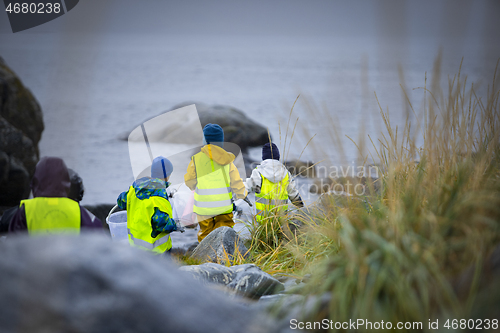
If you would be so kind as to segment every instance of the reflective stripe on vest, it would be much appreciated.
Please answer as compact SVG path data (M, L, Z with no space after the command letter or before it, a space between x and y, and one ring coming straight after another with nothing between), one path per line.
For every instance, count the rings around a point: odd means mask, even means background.
M193 211L199 215L214 216L224 214L231 213L233 209L232 200L232 194L229 182L229 174L230 164L225 165L221 165L215 162L204 153L201 152L193 156L197 178L197 185L194 194L194 202Z
M163 237L157 240L153 243L148 243L148 242L138 238L135 238L131 232L130 229L126 229L128 230L128 234L130 238L135 246L140 246L150 250L155 250L153 249L162 245L170 240L170 237Z
M230 187L222 187L224 188L208 189L204 189L196 188L194 192L200 195L210 195L225 194L230 192Z
M135 190L132 185L129 189L127 196L127 217L128 237L130 245L152 251L158 253L162 253L168 250L172 247L172 242L168 233L161 233L156 237L152 239L151 235L152 230L151 219L154 213L154 208L156 207L167 214L172 218L172 208L170 203L166 198L155 196L142 200L136 197Z
M81 214L79 204L75 201L68 198L58 197L39 197L27 200L22 200L20 205L24 205L27 226L29 234L62 233L79 234L81 225Z
M287 189L289 180L288 173L280 182L274 183L269 180L262 175L261 176L262 180L261 189L260 193L256 193L256 199L255 203L256 209L256 220L261 222L268 212L275 214L280 211L286 208L286 207L275 209L274 208L286 205L288 201L288 193Z
M256 198L256 214L261 214L262 211L266 210L270 210L277 206L287 205L288 201L289 200L278 200L272 199L270 200L262 198Z

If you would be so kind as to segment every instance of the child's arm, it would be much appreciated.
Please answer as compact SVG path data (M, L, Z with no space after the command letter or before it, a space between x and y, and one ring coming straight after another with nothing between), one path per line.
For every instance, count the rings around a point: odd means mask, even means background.
M186 186L192 190L196 189L197 182L196 167L195 169L194 159L190 159L192 160L190 161L185 175L184 178Z
M151 224L152 228L151 237L156 238L161 232L169 233L177 230L177 226L175 220L170 217L169 214L162 211L156 207L154 209L154 213L151 219Z
M290 175L292 174L288 173L289 180L287 188L288 195L289 199L295 206L299 207L303 207L304 205L298 189L297 190L296 184L294 178Z
M128 191L124 191L126 192L122 192L117 199L117 204L120 209L124 209L125 211L127 204L127 199Z
M246 178L245 186L247 190L250 194L250 192L260 193L260 191L262 180L260 173L257 169L253 169L250 178Z
M231 162L230 165L230 170L229 174L230 178L230 184L229 184L234 195L235 195L236 199L245 199L248 194L245 186L241 178L238 170L235 165Z

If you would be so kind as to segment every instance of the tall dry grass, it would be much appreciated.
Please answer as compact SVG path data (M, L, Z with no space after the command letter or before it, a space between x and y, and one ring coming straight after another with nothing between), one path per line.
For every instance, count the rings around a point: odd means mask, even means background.
M407 104L415 115L416 122L408 119L402 129L392 126L387 112L380 108L380 112L386 131L378 141L369 138L373 146L366 151L380 167L383 191L369 196L342 197L324 194L320 203L298 217L285 214L270 216L266 223L254 229L252 249L254 260L273 272L303 273L312 272L311 281L303 288L304 295L331 295L327 309L307 314L307 320L318 320L324 317L337 321L347 321L361 318L372 321L400 322L413 321L424 322L424 329L431 318L470 318L478 304L478 293L481 289L481 265L500 240L500 115L498 75L495 68L492 82L484 96L479 96L473 84L460 72L449 80L447 90L442 91L436 79L428 88L425 81L425 106L422 114L418 114L409 99ZM470 266L474 273L470 283L457 287L453 282ZM292 218L303 226L291 234L283 229ZM433 76L439 78L439 58ZM419 136L424 145L417 145Z

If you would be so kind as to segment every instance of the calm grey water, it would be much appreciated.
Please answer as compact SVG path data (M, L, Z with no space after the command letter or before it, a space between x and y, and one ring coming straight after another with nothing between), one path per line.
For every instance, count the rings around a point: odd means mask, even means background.
M382 124L374 94L375 90L383 108L388 107L393 125L403 125L405 116L400 85L402 78L416 110L420 111L423 91L410 89L424 86L425 71L430 81L433 64L440 45L433 40L413 39L404 44L381 45L375 38L297 38L175 37L158 34L111 34L89 35L46 33L1 34L0 55L32 91L42 106L46 126L40 145L41 154L61 157L82 176L86 190L84 204L113 202L118 194L129 186L133 179L126 142L116 139L120 134L133 128L144 120L187 100L231 105L242 110L251 118L268 127L275 141L283 148L290 109L297 96L301 94L291 118L291 126L299 117L287 158L298 158L310 138L315 135L311 145L306 148L301 158L316 161L324 160L323 165L350 165L357 157L356 148L344 135L354 138L377 137L382 130ZM444 82L458 71L461 58L465 57L462 72L472 80L487 83L491 81L497 54L471 43L460 47L444 43L442 75ZM338 134L344 144L345 154L333 145L333 137ZM398 72L398 63L403 70L403 78ZM260 155L258 149L251 152L255 157ZM291 137L289 128L287 146Z

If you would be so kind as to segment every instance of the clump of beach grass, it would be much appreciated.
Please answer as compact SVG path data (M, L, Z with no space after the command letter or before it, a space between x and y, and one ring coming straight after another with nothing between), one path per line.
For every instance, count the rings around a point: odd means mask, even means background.
M298 217L288 213L276 214L254 230L251 249L254 260L272 271L296 274L313 273L303 290L304 295L328 295L330 300L326 309L307 314L304 320L319 320L326 318L339 322L361 318L371 321L400 322L422 322L425 330L429 319L444 318L471 318L472 310L477 304L480 276L480 267L483 261L500 242L500 114L498 77L495 70L492 83L484 96L479 96L474 84L467 84L467 78L460 73L449 79L447 93L440 90L438 79L428 88L426 83L423 115L417 115L410 100L407 104L415 114L416 124L408 119L402 129L392 126L387 112L380 108L386 131L378 141L370 139L373 148L366 151L380 167L382 192L371 191L371 196L349 196L323 195L319 203ZM453 281L470 266L476 267L474 279L459 292ZM283 228L292 218L300 221L302 226L289 235ZM439 77L439 58L433 77ZM417 146L417 136L421 137L423 144Z
M251 234L251 238L249 251L250 251L253 263L254 263L270 274L284 274L293 272L298 270L303 266L296 262L296 257L285 245L292 242L297 242L297 236L294 230L296 226L289 224L291 219L288 212L276 206L273 210L261 213L262 217L261 221L254 221L249 227Z

